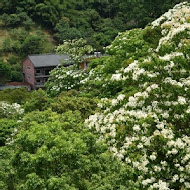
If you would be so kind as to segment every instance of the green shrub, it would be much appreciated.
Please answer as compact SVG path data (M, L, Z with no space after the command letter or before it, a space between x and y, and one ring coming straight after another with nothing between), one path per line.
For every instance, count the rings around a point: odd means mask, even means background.
M12 120L4 118L5 119L0 119L0 146L5 146L6 143L10 143L10 141L14 140L12 139L15 134L17 133L19 124L16 120Z
M4 62L0 60L0 82L2 79L2 81L10 79L11 69L10 65L8 63L4 63Z
M41 111L47 109L47 107L49 103L50 100L49 99L47 96L46 92L41 89L40 89L36 91L34 91L30 94L30 98L24 105L25 112L30 112L35 110L39 110Z
M10 38L6 38L3 42L2 49L3 52L11 52L13 49L12 40Z
M29 92L24 88L20 88L16 89L6 89L2 91L0 91L0 100L3 101L7 102L12 103L24 104L26 101L30 99L30 92Z
M66 96L63 94L65 93L61 94L56 98L54 103L51 104L52 110L56 112L61 114L62 113L69 111L78 111L80 112L83 119L87 118L87 117L93 113L95 113L95 111L97 107L97 102L95 99L83 97L78 97L72 96L74 97Z

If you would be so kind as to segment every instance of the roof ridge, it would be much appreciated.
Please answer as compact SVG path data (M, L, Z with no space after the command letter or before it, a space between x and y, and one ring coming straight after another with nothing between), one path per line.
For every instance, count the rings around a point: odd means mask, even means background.
M61 54L61 55L49 53L47 54L39 54L35 55L37 54L29 55L28 57L34 66L35 67L53 66L55 66L59 65L62 61L67 60L68 60L68 54Z
M55 53L44 53L42 54L30 54L27 56L37 56L50 55L59 55Z

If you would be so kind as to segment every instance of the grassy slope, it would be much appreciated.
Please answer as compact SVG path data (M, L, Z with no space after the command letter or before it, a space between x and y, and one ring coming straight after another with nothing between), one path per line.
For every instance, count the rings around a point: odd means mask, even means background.
M28 35L41 36L44 40L42 53L51 53L54 49L56 45L57 45L55 40L53 39L53 35L49 31L45 29L40 27L36 24L33 26L27 31L25 28L21 27L9 28L3 27L1 21L0 22L0 59L7 63L11 65L10 60L13 60L15 56L16 58L17 62L13 64L21 65L18 67L20 67L19 72L23 73L22 72L22 62L25 57L25 56L20 54L20 53L14 51L13 49L15 49L15 44L22 44ZM12 47L10 51L4 51L4 44L7 39L9 39L10 43L11 48ZM25 36L21 41L22 36L24 36L25 34ZM4 80L7 81L7 79Z

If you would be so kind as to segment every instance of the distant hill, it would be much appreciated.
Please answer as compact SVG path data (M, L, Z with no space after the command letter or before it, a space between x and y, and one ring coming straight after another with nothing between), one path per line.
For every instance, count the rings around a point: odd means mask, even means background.
M32 27L27 28L23 26L17 27L6 27L3 23L1 17L0 18L0 65L1 63L0 69L2 65L2 62L7 66L9 74L3 76L7 76L5 77L1 77L1 81L22 81L22 62L25 57L29 54L48 53L49 53L53 52L55 47L57 44L52 35L47 29L42 29L38 24L34 24L30 26ZM1 70L0 71L0 72L4 72L6 71Z
M90 44L99 51L101 51L103 47L109 45L118 33L127 29L136 28L142 28L144 27L176 4L184 0L145 0L147 1L137 0L133 1L129 0L90 0L81 0L79 1L73 0L16 0L0 0L0 11L6 27L17 27L21 25L29 28L35 22L53 32L55 38L61 43L66 39L83 38L87 39L89 44Z

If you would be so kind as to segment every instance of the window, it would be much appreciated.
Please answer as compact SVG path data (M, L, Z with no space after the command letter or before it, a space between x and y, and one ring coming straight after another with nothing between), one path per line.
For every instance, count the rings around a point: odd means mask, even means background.
M35 73L36 76L40 76L41 74L41 70L40 69L36 69L35 72Z
M26 68L30 70L30 67L28 67Z
M36 84L39 85L41 84L41 80L40 79L36 79Z
M46 69L45 71L45 75L50 75L50 73L51 69Z
M28 74L28 78L30 79L31 78Z

